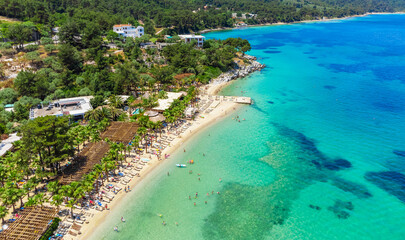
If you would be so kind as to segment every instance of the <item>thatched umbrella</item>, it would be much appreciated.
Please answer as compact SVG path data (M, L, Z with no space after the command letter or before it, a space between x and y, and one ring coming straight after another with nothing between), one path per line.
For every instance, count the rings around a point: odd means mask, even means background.
M161 114L156 115L158 116L150 117L149 119L150 121L155 122L155 123L159 121L163 122L166 118Z
M154 117L158 116L159 113L155 111L147 111L143 114L150 117Z

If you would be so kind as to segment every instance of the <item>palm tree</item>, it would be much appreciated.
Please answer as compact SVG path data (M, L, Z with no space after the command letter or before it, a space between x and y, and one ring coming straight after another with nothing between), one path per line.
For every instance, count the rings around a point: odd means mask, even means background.
M124 144L123 143L119 143L118 145L118 149L120 153L121 167L122 165L122 160L126 160L126 148Z
M113 108L113 107L109 109L111 115L111 119L115 121L122 115L123 111L121 109Z
M104 119L97 124L98 128L99 131L101 132L105 131L108 126L110 125L110 121L108 119Z
M37 185L34 180L29 179L23 186L24 191L25 189L25 193L26 193L28 198L31 196L29 195L32 188L33 188Z
M23 207L24 203L23 205L23 197L25 196L26 192L27 191L23 188L19 188L21 189L17 189L16 193L18 198L19 198L20 202L20 208Z
M49 182L47 186L48 191L51 193L51 197L56 193L59 191L60 187L57 181L51 181L53 182Z
M26 207L33 207L37 206L38 202L37 203L37 198L33 197L29 197L31 198L28 198L28 200L25 204Z
M8 209L4 206L0 206L0 217L2 220L2 224L3 224L5 223L4 218L6 215L7 217L8 211Z
M2 163L0 163L0 182L2 187L4 187L5 182L7 179L8 171L9 171L7 167Z
M52 197L52 199L51 204L57 207L57 208L59 212L60 206L62 203L64 198L62 194L56 193L58 194L54 194Z
M92 172L90 172L90 173L86 175L82 182L83 186L85 192L90 192L92 191L94 187L94 183L96 178L95 174Z
M15 212L15 204L19 199L18 189L14 187L11 183L6 183L6 187L1 197L4 204L8 205L12 205L13 209L13 212Z
M71 217L74 218L73 211L75 207L75 205L80 199L84 197L85 193L82 182L79 182L75 181L71 183L69 184L71 185L66 185L63 187L67 186L64 191L64 196L71 199L67 201L69 202L68 203L67 206L70 207L71 211Z
M126 162L127 154L126 153L128 152L130 154L133 148L133 146L131 145L127 145L125 149L125 160Z
M34 199L35 199L37 203L41 205L41 210L43 206L43 203L47 202L48 200L49 199L45 198L45 194L44 193L40 193L36 195L35 194Z
M98 109L94 109L92 110L91 110L87 112L86 112L84 117L86 120L90 120L99 121L101 117L101 113Z
M110 120L113 120L114 118L112 114L111 109L110 109L106 107L101 107L103 108L96 110L99 111L100 117L97 121L101 121L102 119L106 118Z
M109 176L108 172L113 169L115 168L115 166L114 162L112 162L111 158L107 157L104 157L101 161L101 165L107 179L108 182L108 176Z
M103 171L103 166L101 164L98 164L94 165L93 169L93 173L94 171L97 177L97 179L101 177L102 185L104 184L103 179L102 173ZM98 180L97 182L97 185L96 186L98 191Z
M163 123L160 121L158 121L154 124L156 124L156 128L159 129L160 136L161 138L162 129L163 127Z
M101 140L100 133L100 132L95 129L92 129L90 132L89 137L90 135L90 141L94 143L97 142L99 142Z
M139 134L141 137L142 140L145 136L147 132L147 129L144 127L140 127L139 129L138 127L137 134ZM147 143L146 145L146 152L147 150ZM142 145L142 141L141 139L141 143Z
M120 108L125 104L122 102L122 98L120 96L112 95L108 98L109 105L111 106L111 107L119 109Z

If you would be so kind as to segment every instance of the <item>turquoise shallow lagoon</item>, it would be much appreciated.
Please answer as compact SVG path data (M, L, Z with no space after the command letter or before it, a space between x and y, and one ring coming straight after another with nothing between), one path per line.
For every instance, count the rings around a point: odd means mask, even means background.
M105 222L97 228L93 239L322 239L405 239L405 154L405 116L405 15L374 15L337 21L239 29L205 34L207 38L243 37L252 43L251 54L267 65L265 69L233 83L222 91L222 95L245 95L254 98L255 105L244 107L198 135L184 145L186 152L181 149L146 178L142 184L122 201L121 209L112 211ZM173 164L186 162L191 159L197 163L184 169L178 169ZM112 231L115 224L119 226L120 233ZM120 223L120 216L126 217L127 223ZM238 122L233 120L237 116L247 121Z

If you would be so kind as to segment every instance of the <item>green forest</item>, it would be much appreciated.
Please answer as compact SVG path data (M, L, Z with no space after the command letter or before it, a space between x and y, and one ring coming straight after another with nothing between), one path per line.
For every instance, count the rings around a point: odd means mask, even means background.
M219 27L231 27L234 21L231 17L231 13L252 13L257 15L254 19L250 19L248 23L261 23L288 22L313 19L325 17L341 17L369 12L391 12L405 9L405 1L395 0L315 0L310 1L306 0L196 0L153 0L149 1L133 0L100 0L96 1L88 0L2 0L0 4L0 15L51 26L60 26L71 18L77 21L93 22L100 26L102 30L109 30L116 23L130 23L135 24L140 20L153 23L156 27L169 28L179 33Z

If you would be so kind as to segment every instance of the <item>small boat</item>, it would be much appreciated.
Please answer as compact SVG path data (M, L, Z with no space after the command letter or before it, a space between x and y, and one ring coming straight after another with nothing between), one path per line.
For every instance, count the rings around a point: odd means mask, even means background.
M187 166L184 164L176 164L177 167L181 168L185 168Z

